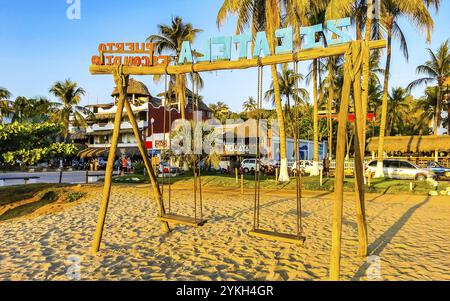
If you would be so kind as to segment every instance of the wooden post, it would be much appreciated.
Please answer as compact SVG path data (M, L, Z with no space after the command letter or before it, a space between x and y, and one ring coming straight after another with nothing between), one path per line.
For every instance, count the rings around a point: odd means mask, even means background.
M126 99L126 94L128 83L128 76L123 76L122 70L116 70L114 74L114 79L119 91L119 96L115 118L113 134L106 168L104 185L97 225L92 247L92 251L95 253L99 251L104 228L104 226L108 205L110 198L112 174L114 165L114 161L119 137L123 110Z
M279 170L277 167L275 170L276 175L275 173L276 184L277 183L278 185L279 182L279 178L278 173L279 175Z
M353 68L354 76L353 85L354 105L356 118L355 119L355 159L354 163L355 185L355 191L356 209L358 232L358 250L357 254L362 257L367 255L368 242L366 218L365 213L365 194L364 171L364 154L365 150L364 135L365 119L363 115L365 111L363 108L361 88L361 61L360 59L364 52L363 48L364 43L360 41L352 43L353 51L352 49Z
M244 174L241 174L241 194L244 194Z
M132 126L133 130L138 146L140 152L146 168L148 172L153 191L153 194L156 200L160 216L164 215L165 213L162 196L156 177L155 173L150 163L145 150L141 135L140 134L139 129L134 116L131 106L128 101L125 101L125 110L126 108L128 118ZM170 232L170 229L168 223L164 221L161 221L164 233Z
M324 186L323 185L323 169L320 169L319 171L320 183L320 187Z
M351 80L349 72L351 64L351 55L347 52L345 56L345 68L343 88L341 99L337 137L336 154L335 185L335 199L333 208L332 231L332 241L330 263L330 280L336 281L339 280L340 274L341 246L342 223L343 207L343 192L345 160L346 137L347 121L348 108L349 104Z
M63 168L64 167L60 168L59 180L59 184L63 183L62 182L63 172Z
M87 185L89 183L88 178L89 180L89 171L90 170L86 169L85 177L85 181Z
M239 182L238 173L238 169L236 166L235 171L236 184L240 183Z

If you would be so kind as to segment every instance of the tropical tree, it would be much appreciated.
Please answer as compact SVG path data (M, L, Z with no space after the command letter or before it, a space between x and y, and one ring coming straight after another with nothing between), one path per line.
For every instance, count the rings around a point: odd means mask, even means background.
M254 36L260 31L266 31L269 43L270 52L275 54L275 48L277 41L275 34L275 30L279 28L282 23L282 18L281 13L286 1L272 0L246 0L242 1L232 0L224 0L217 17L217 22L219 29L229 15L233 15L237 16L236 34L241 34L249 25ZM271 73L272 77L277 117L279 125L280 143L280 154L281 160L279 181L284 182L289 180L286 152L286 141L285 124L282 104L281 100L280 89L276 65L271 65ZM287 8L285 12L291 12Z
M408 87L408 90L423 84L428 84L432 83L437 85L436 94L436 101L434 110L433 131L434 135L438 135L438 129L440 124L443 101L444 83L450 76L450 57L449 40L448 40L441 44L436 53L429 48L427 49L429 54L430 59L423 64L418 66L416 70L416 73L425 75L425 77L413 81ZM448 131L450 134L450 118L447 125ZM450 115L450 105L448 108L448 112Z
M210 104L209 107L213 112L214 117L219 120L223 123L229 118L230 110L230 108L223 102L220 101L215 104Z
M382 4L382 16L380 22L387 29L387 54L385 70L384 88L383 93L382 112L380 130L380 135L378 153L378 163L375 177L384 177L383 167L382 163L384 150L384 140L387 120L388 100L389 82L391 62L392 52L392 39L397 38L400 42L400 46L406 59L408 59L408 49L405 37L397 21L400 17L405 17L417 26L421 30L425 30L427 34L427 40L430 41L431 37L431 31L434 27L434 23L426 6L422 0L401 1L399 0L383 0Z
M243 103L242 108L244 112L251 112L256 110L257 108L257 104L254 98L253 97L249 97L248 100Z
M293 70L288 68L288 64L284 64L281 72L277 72L278 83L280 91L280 95L285 98L287 110L291 108L291 100L295 100L297 96L301 102L305 102L309 101L309 94L307 90L303 88L298 88L295 83L304 79L303 74L295 74ZM275 99L275 93L274 84L272 81L271 87L265 94L265 100L271 102L273 106L276 106Z
M70 118L72 115L74 119L73 121L75 125L82 126L87 126L86 121L86 117L92 114L89 110L79 105L81 101L81 97L85 95L85 90L78 86L77 82L72 82L69 78L64 81L57 81L48 91L55 96L61 102L56 104L55 105L55 110L52 115L51 119L56 122L60 122L64 125L62 130L64 139L67 141L69 130Z
M4 116L9 115L11 112L12 114L12 109L9 103L8 104L8 100L11 96L11 94L7 89L0 87L0 125L1 123L2 125Z
M410 108L412 97L406 90L401 87L394 87L389 95L388 106L388 115L387 132L389 136L400 133L402 132L402 128L407 122L408 116L408 112Z
M162 24L158 24L158 34L149 36L146 41L154 43L156 52L160 54L167 51L177 62L182 48L182 44L185 40L193 43L198 33L202 32L202 29L197 29L190 23L184 23L181 17L172 17L172 21L170 25ZM174 83L173 87L179 103L180 104L182 119L185 119L186 95L186 88L187 82L186 75L182 74L180 75L172 76L171 82ZM199 75L194 76L190 73L191 82L195 80L199 87L203 87L203 81ZM154 80L159 81L161 77L155 75ZM194 55L198 56L201 54L194 52Z

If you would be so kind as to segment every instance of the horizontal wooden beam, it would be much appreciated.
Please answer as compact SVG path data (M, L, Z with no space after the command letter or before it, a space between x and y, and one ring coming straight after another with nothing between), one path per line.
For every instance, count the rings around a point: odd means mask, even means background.
M123 71L125 75L161 75L168 74L172 75L183 74L194 72L205 72L222 70L243 69L258 67L259 65L258 59L247 59L249 60L229 61L205 62L194 64L167 66L138 67L132 66L124 66ZM341 55L345 54L350 44L350 43L325 48L311 49L300 51L294 54L287 54L277 55L261 58L260 65L265 66L294 62L295 61L303 61ZM116 66L108 65L90 65L90 73L94 75L111 74L116 70ZM386 47L386 40L370 41L369 46L372 49L380 49Z

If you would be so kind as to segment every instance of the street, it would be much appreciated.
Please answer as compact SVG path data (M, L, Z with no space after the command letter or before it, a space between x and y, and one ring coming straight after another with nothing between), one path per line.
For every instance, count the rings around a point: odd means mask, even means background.
M40 177L34 182L39 183L59 183L60 172L56 171L50 172L36 172L32 173L26 172L12 172L0 173L0 178L4 178L27 177ZM63 171L62 183L79 184L86 182L86 171ZM4 186L20 185L24 185L24 180L4 180ZM99 171L95 172L90 172L91 174L100 175L104 175L106 171Z

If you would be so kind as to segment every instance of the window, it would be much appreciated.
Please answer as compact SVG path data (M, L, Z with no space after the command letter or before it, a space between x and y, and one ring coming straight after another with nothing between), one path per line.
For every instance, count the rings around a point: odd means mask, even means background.
M398 168L399 166L399 162L397 161L385 161L383 162L384 168Z
M398 162L400 163L400 168L410 169L414 169L415 167L408 162L402 161Z
M373 161L369 163L369 166L373 167L377 166L377 161Z

